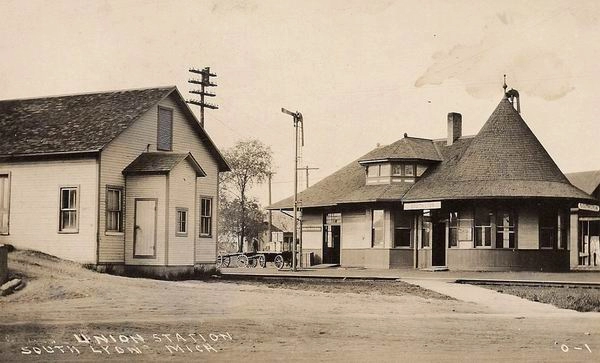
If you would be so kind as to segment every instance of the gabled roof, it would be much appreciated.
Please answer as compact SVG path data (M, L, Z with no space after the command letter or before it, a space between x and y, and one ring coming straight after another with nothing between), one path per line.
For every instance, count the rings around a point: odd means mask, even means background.
M126 175L137 174L167 174L177 166L182 160L187 160L196 172L197 176L205 176L207 175L195 159L190 153L147 152L145 152L140 155L121 172Z
M359 160L362 162L366 162L380 160L396 160L401 159L435 161L443 161L441 156L434 146L432 140L419 138L409 137L406 134L405 137L389 145L377 148Z
M505 97L499 104L476 136L460 151L458 147L452 155L438 166L428 171L404 196L403 201L486 198L557 198L590 199L589 195L572 186L519 114Z
M593 170L595 171L590 171L570 173L564 174L574 186L580 189L589 194L593 194L599 188L600 184L600 170Z
M138 89L27 99L5 100L0 102L0 158L44 156L77 153L97 153L130 126L141 116L165 98L174 93L184 112L188 115L200 138L207 143L207 147L216 160L220 171L228 171L229 167L213 142L208 136L174 86L165 87Z

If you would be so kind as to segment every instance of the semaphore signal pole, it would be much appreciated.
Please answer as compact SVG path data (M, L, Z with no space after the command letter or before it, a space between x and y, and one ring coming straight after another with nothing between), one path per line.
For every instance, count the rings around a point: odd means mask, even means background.
M292 112L282 107L281 111L286 114L293 116L294 127L295 129L295 142L294 171L294 194L293 205L294 209L293 218L293 229L292 252L292 270L297 272L297 253L298 223L297 219L298 203L297 197L298 191L298 137L299 127L302 127L302 147L304 144L304 136L303 129L304 127L302 114L298 111Z
M196 94L200 95L200 100L194 99L186 100L187 103L196 105L200 106L200 122L202 127L204 128L204 108L218 109L217 105L205 102L205 97L213 97L217 96L213 93L207 92L204 90L208 87L215 87L218 85L210 81L210 77L216 77L217 75L210 72L210 67L206 67L201 70L193 68L189 69L189 73L200 74L202 79L189 79L188 83L200 85L200 90L192 90L188 93Z

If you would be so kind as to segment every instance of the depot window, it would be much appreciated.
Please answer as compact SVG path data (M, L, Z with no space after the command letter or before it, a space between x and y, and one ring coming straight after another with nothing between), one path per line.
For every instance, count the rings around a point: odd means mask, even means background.
M412 216L405 213L398 212L394 214L394 248L411 247L411 232Z
M372 236L372 247L383 247L384 241L384 210L373 210L371 216Z

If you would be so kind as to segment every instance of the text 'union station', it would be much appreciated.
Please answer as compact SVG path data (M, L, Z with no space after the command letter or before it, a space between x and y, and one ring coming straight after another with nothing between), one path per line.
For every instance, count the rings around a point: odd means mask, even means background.
M462 136L462 116L457 113L448 113L448 135L446 139L434 140L406 136L390 145L376 148L298 195L302 212L302 247L304 252L314 252L316 262L375 268L434 268L438 266L458 270L537 270L548 271L565 270L591 261L582 257L586 252L583 241L598 237L583 235L584 220L598 220L597 199L571 184L524 121L518 110L518 97L508 91L476 136ZM272 210L292 209L292 199L288 198L270 206Z

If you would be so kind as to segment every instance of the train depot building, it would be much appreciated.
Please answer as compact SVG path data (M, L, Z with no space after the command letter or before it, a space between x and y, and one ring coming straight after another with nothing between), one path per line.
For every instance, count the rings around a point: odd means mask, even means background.
M518 94L508 92L477 134L473 136L462 136L462 116L457 113L447 114L448 138L434 140L406 136L388 146L378 147L302 192L298 197L301 210L302 250L314 254L316 262L368 268L404 268L497 271L520 270L549 271L564 271L590 262L590 258L580 257L591 250L582 241L590 241L593 236L583 234L582 227L592 220L599 220L598 199L571 184L524 121L518 110ZM271 210L289 210L293 208L293 198L288 198L270 206Z

